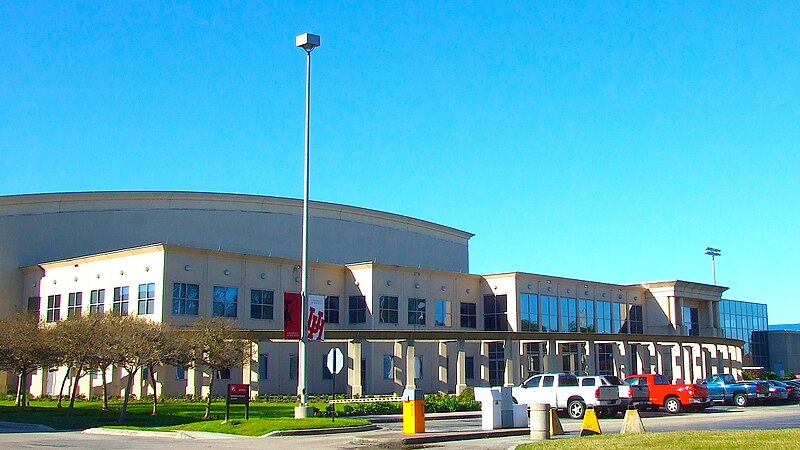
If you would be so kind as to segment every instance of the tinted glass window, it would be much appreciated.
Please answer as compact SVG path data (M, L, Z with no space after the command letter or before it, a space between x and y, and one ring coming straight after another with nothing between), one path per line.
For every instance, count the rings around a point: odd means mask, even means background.
M654 378L654 384L661 385L667 385L671 383L667 380L667 378L662 375L656 375Z
M593 378L585 378L581 380L581 386L595 386L595 379Z
M543 382L542 386L545 387L552 387L554 384L554 376L545 376L543 380Z
M565 376L563 374L560 378L559 383L560 386L579 386L579 385L577 377L573 376Z
M624 384L622 382L618 377L608 375L603 378L611 385L619 386Z

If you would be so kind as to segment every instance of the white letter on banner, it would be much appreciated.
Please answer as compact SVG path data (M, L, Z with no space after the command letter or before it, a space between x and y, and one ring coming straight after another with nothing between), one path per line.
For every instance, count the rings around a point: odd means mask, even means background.
M320 341L324 340L325 316L324 318L325 307L324 303L325 297L321 295L310 294L308 297L308 321L307 325L308 335L308 340L315 340Z

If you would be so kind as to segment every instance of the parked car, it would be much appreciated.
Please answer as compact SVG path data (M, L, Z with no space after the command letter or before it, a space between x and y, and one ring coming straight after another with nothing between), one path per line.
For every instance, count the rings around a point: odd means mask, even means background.
M650 404L649 395L649 388L645 385L637 385L633 386L625 383L617 377L612 375L599 375L595 376L584 376L578 377L581 386L617 386L619 392L620 406L616 409L615 413L622 413L631 405L640 406L645 406Z
M787 396L786 401L790 402L794 401L798 401L800 398L800 391L795 387L785 382L777 380L769 380L769 384L785 388L787 392Z
M771 403L775 403L786 402L788 398L788 391L785 387L781 386L774 382L776 380L766 380L769 384L770 396L764 401Z
M706 380L702 382L708 389L708 395L710 400L727 404L732 404L742 407L752 403L767 399L769 396L769 384L760 380L744 381L738 381L730 374L718 374L710 377Z
M527 379L519 386L512 388L512 398L515 403L525 404L540 403L546 403L559 409L566 411L570 418L577 419L583 418L587 406L593 407L598 413L607 414L617 409L620 404L618 388L614 386L580 386L577 376L570 374L560 373L535 375Z
M693 409L702 410L711 405L711 403L708 397L708 390L704 385L692 384L672 384L665 376L658 374L640 374L626 377L625 382L630 385L645 385L649 387L650 402L652 406L659 407L663 407L669 414L676 414L680 412L684 409Z

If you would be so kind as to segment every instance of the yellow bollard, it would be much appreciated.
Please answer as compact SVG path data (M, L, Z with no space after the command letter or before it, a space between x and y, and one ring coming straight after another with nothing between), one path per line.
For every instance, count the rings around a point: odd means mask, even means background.
M403 433L408 434L425 433L425 416L424 418L425 408L424 395L422 389L405 389L402 398L403 404L402 408L403 412Z

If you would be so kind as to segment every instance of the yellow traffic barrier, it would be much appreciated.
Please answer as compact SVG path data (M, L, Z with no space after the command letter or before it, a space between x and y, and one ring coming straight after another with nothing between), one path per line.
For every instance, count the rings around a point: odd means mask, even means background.
M637 409L630 409L626 410L622 426L619 434L632 433L644 433L645 429L641 418L639 414Z
M549 412L549 431L550 436L559 435L564 435L565 433L562 426L557 414L557 408L551 408Z
M598 419L595 410L592 408L588 408L585 412L581 427L580 436L600 435L602 433Z
M403 433L408 434L425 433L425 404L423 391L420 389L405 389L402 397L403 425Z

